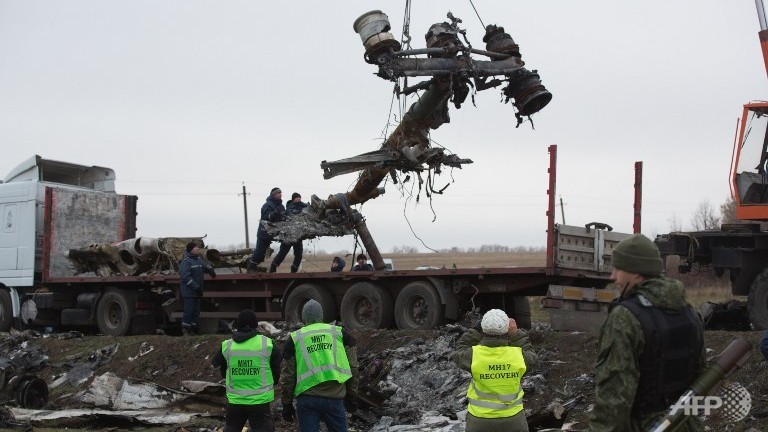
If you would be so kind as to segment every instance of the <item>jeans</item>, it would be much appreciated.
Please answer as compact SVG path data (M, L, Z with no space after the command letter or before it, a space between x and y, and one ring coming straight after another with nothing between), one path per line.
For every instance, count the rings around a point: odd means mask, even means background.
M301 263L303 254L303 245L301 241L293 244L287 243L281 243L280 248L277 254L274 258L271 265L276 268L280 266L287 255L291 248L293 248L293 263L291 267L291 272L297 272Z
M272 432L274 429L274 423L270 409L270 403L250 405L227 404L225 416L225 425L224 432L241 432L247 420L249 424L250 431L255 432Z
M308 395L300 395L296 398L297 416L299 427L299 432L318 432L320 429L320 421L324 422L329 432L347 432L347 420L346 413L342 399L333 399Z
M199 320L201 303L201 297L183 297L183 308L182 327L186 327L197 328Z

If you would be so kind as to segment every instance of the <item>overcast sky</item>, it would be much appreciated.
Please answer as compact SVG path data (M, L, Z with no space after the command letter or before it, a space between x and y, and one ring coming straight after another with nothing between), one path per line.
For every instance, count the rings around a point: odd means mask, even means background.
M313 193L323 197L350 189L355 173L323 181L320 161L341 159L377 149L390 114L393 84L374 75L376 68L364 62L362 42L352 29L353 20L368 10L380 9L389 15L396 40L401 38L405 2L358 0L323 2L202 1L0 0L0 178L33 154L56 160L114 168L119 193L138 195L138 235L153 237L207 235L208 243L220 246L244 243L242 184L247 187L252 244L255 240L258 211L272 186L281 186L286 198L296 190L307 202ZM716 208L728 197L728 171L735 128L742 104L766 95L766 74L759 47L757 17L753 0L540 1L474 0L483 23L502 25L520 46L527 69L537 69L554 99L533 121L516 129L513 108L500 102L499 90L484 90L459 110L450 107L451 122L432 132L432 139L475 164L439 176L435 186L451 185L430 204L422 192L419 205L388 182L386 195L366 203L361 210L382 253L402 244L425 248L476 247L485 244L540 246L545 245L548 145L559 145L557 194L563 198L566 222L575 226L598 220L628 233L632 229L634 161L644 161L643 233L652 236L669 231L672 216L686 226L699 203L706 199ZM412 47L422 48L429 25L446 20L448 10L461 19L473 46L482 48L483 27L468 1L413 0L411 18ZM353 248L351 237L317 241L305 247L334 251Z

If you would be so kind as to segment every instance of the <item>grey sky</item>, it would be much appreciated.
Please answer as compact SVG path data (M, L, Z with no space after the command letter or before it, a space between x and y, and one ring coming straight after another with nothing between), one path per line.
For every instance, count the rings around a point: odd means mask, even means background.
M389 15L396 39L401 37L404 2L334 1L325 3L237 1L67 1L1 0L0 9L0 178L33 154L56 160L111 167L116 171L118 192L139 195L138 234L150 237L208 235L208 242L221 246L244 242L241 182L248 186L252 242L261 204L273 185L281 187L286 198L295 190L305 198L346 191L355 180L354 174L323 181L319 162L352 156L378 148L389 113L393 84L373 75L375 68L363 61L363 47L351 24L361 13L378 8ZM361 210L382 252L398 245L422 246L408 226L432 248L489 244L540 246L545 243L548 145L559 144L558 193L564 198L567 223L577 225L600 220L628 233L632 226L633 162L644 160L643 232L650 236L667 231L673 214L685 225L702 199L717 207L728 195L727 178L734 131L743 103L766 95L766 78L757 35L759 28L753 1L523 1L474 0L483 23L503 25L519 45L528 69L537 69L554 98L550 105L534 117L535 131L527 123L515 130L512 106L501 104L498 90L485 90L457 111L451 107L451 122L433 132L432 139L475 163L437 178L437 187L456 181L432 201L436 222L424 193L418 206L389 182L386 195L365 204ZM483 29L468 1L413 1L411 19L412 47L421 49L429 24L444 21L449 10L462 19L472 45L482 48ZM312 246L330 251L352 248L352 238L319 241Z

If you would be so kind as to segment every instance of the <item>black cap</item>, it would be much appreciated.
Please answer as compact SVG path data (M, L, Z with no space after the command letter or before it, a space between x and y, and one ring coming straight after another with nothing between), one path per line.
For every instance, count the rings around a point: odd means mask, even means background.
M189 242L186 246L186 250L187 252L191 252L194 248L198 246L198 245L196 242L192 241L193 242Z
M258 327L258 322L256 314L250 309L247 309L240 312L237 319L236 326L239 329L243 329L247 327L253 330Z
M297 198L301 198L301 195L299 193L295 192L294 192L291 197L291 200L293 200Z

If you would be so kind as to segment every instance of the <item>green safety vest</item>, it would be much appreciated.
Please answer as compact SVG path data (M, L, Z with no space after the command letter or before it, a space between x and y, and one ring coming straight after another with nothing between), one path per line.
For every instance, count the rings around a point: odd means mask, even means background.
M511 417L523 409L523 391L520 384L526 368L521 348L505 346L497 347L489 347L481 345L472 346L471 380L467 393L469 413L478 418L496 418Z
M290 334L294 342L297 370L297 381L294 392L295 397L320 383L333 380L343 383L352 377L349 362L343 345L342 328L323 323L310 324Z
M274 400L274 383L270 364L270 360L273 347L272 339L258 335L240 343L234 342L231 338L222 342L222 353L227 363L227 369L225 382L227 397L230 404L249 405L269 403Z

